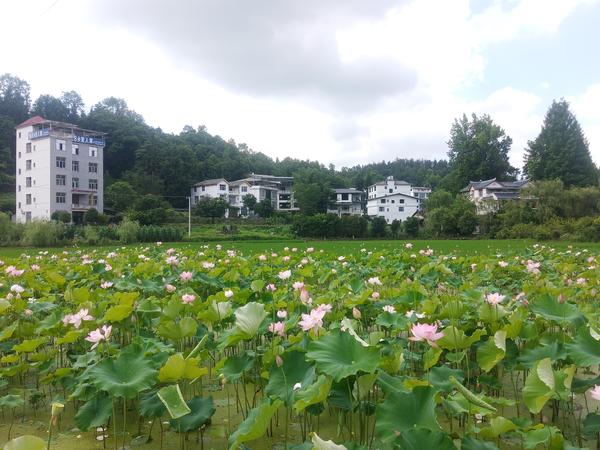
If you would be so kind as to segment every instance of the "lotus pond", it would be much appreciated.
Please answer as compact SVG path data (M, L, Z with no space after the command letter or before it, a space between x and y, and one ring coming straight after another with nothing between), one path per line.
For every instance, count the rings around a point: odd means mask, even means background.
M600 277L596 251L537 245L500 254L481 255L440 254L430 249L414 250L409 243L400 249L323 252L318 247L282 248L276 252L236 250L218 245L173 249L159 243L149 246L39 252L0 260L0 445L12 450L129 448L154 449L288 448L293 449L555 449L596 448L600 443L600 315L598 305Z

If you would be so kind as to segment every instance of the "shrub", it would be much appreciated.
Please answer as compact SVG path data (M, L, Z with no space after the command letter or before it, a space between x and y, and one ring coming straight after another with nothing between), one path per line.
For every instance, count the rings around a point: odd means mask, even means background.
M144 226L140 226L137 233L137 240L141 242L149 242L164 241L169 242L182 240L183 234L182 229L176 227L166 226L146 225Z
M60 210L59 211L55 211L51 216L52 220L61 222L66 224L71 222L72 218L71 213L67 212L69 211Z
M407 236L411 238L413 238L417 237L419 230L419 219L415 217L408 217L404 223L404 230Z
M12 222L8 214L0 212L0 245L6 245L16 243L20 240L23 232L23 226Z
M370 233L371 237L385 237L387 225L385 218L377 216L379 217L374 217L371 221L371 228Z
M135 242L138 238L138 234L140 227L139 223L126 218L118 225L118 226L116 231L120 242L127 244Z
M61 243L64 238L66 227L62 222L50 221L35 221L26 224L22 240L23 244L38 247L46 247L55 246Z
M342 216L337 227L338 231L338 236L348 238L358 238L367 237L368 223L367 219L361 216L349 215L347 216Z
M321 213L310 216L302 215L297 215L294 219L292 226L292 232L301 237L329 238L338 236L340 221L338 216L331 214L325 214Z

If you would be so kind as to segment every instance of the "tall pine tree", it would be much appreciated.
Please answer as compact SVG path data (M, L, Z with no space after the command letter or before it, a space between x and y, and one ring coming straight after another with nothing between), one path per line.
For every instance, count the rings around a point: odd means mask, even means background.
M591 158L587 140L584 135L580 125L574 115L569 109L569 104L562 98L559 102L553 101L545 117L541 132L535 140L528 142L524 163L524 172L533 180L561 179L565 186L585 186L598 184L598 170Z

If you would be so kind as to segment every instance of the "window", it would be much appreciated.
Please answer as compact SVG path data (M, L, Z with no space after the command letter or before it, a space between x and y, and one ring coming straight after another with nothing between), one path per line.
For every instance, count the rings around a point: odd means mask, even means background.
M66 149L66 145L64 140L56 140L56 150L63 151L67 150Z
M27 223L31 222L32 218L32 215L30 211L29 211L25 213L26 217L26 221Z
M346 193L342 193L341 196L341 200L346 201L347 201L349 197L347 196L350 194Z
M205 192L205 186L202 186L202 190L201 188L202 192Z
M405 200L404 199L400 199L399 202L400 204L404 204L405 202Z
M27 177L26 180L26 187L31 187L32 185L32 179L31 177Z
M21 159L21 152L18 152L18 158Z
M18 132L18 138L21 138L21 132Z
M90 206L96 206L97 204L97 195L94 195L90 196Z
M221 185L220 183L219 188L221 191L225 191L226 189L226 185L222 184Z
M404 207L398 207L398 211L400 212L404 212Z
M79 155L79 145L73 144L72 147L72 154L75 155Z
M382 199L381 198L380 203L385 204L386 203L386 199Z
M62 204L66 203L66 193L62 192L57 192L56 195L56 203L60 203Z
M72 163L72 171L75 172L79 172L79 161L73 160Z
M96 179L90 179L88 183L88 184L89 189L94 189L94 190L98 189L98 180Z
M382 212L386 211L385 210L385 208L383 207L379 207L379 211Z
M66 176L64 175L56 175L56 185L59 186L65 186L66 184Z
M66 166L66 158L64 157L56 157L56 167L59 168L65 168Z
M26 194L26 205L31 205L32 201L32 197L31 194Z
M89 156L92 157L97 157L97 148L95 147L89 147Z
M30 160L26 160L26 170L31 170L32 166L32 161Z
M26 153L31 153L32 148L32 144L31 143L27 143L26 146Z
M392 204L396 202L395 201L393 198L391 201Z
M246 193L248 189L247 186L242 186L241 188L241 192L242 192Z
M79 188L79 178L75 177L73 177L72 180L72 188L77 189L75 188Z
M98 171L98 164L96 163L89 163L88 168L88 172L91 173L97 173Z
M199 201L199 196L194 196L194 204L197 204Z
M393 189L390 188L389 191L389 193L393 193Z
M18 185L18 192L21 192L21 185Z

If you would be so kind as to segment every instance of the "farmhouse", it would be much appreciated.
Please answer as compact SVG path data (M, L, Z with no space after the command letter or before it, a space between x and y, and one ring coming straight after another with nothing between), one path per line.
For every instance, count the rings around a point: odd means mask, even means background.
M414 216L419 210L423 202L427 197L431 191L426 188L414 188L421 189L422 198L417 198L412 186L408 182L400 180L394 180L393 175L384 180L368 187L367 194L367 214L372 217L377 216L384 217L387 223L391 223L395 220L403 221L410 217Z
M37 115L16 126L16 222L29 222L33 220L49 220L54 212L65 211L71 215L73 222L82 223L84 214L88 210L93 208L103 213L103 149L105 145L104 133L83 129L73 124L49 120Z
M499 181L494 178L493 179L481 181L472 181L460 191L469 198L476 206L478 214L483 215L497 210L503 202L516 200L520 199L522 189L531 184L527 179L516 181Z
M358 190L354 188L347 188L342 189L334 189L334 196L332 205L327 212L332 214L336 214L339 218L346 215L363 215L364 211L364 206L365 196L364 191Z

